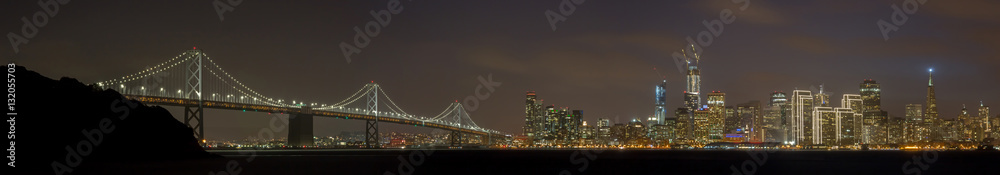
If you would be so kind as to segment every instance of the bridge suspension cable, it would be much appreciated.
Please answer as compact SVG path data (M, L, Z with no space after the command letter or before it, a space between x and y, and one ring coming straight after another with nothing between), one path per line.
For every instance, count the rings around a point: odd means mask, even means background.
M176 56L166 61L122 77L94 83L102 88L117 88L122 94L151 97L159 97L189 99L199 98L207 101L226 102L237 104L250 104L294 108L304 105L315 106L314 110L324 110L357 114L363 114L441 124L468 129L497 133L497 131L488 130L480 127L473 121L468 113L460 103L451 103L439 114L429 118L407 113L393 100L380 85L373 82L365 85L346 98L332 105L318 104L314 103L310 104L280 100L266 96L251 88L226 71L217 63L206 54L198 50L190 50ZM382 111L372 110L371 103L385 106ZM359 99L364 98L368 96L369 103L357 103ZM149 78L155 75L155 84L148 84ZM191 85L191 81L197 82L197 89ZM378 98L384 98L381 104L376 103ZM207 60L207 64L201 65L202 60ZM347 108L354 105L367 106ZM202 77L201 71L208 72ZM172 93L175 88L178 93ZM151 89L159 89L158 92Z

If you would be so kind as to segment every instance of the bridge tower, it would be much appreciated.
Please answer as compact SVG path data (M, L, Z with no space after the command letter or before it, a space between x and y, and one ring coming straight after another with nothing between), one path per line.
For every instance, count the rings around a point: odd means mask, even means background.
M366 132L365 147L370 149L374 149L381 148L380 143L379 145L380 137L378 127L378 122L379 118L378 113L378 91L380 87L376 84L372 83L372 90L367 94L368 100L367 106L369 112L373 113L375 117L373 120L366 120Z
M182 98L190 100L192 102L187 103L184 108L184 122L188 127L192 128L195 138L203 145L205 144L204 139L204 125L202 91L202 67L203 69L202 59L204 55L201 50L195 48L186 52L194 59L185 66L185 84L183 96ZM197 123L192 123L193 121Z
M452 130L449 136L450 142L450 146L455 147L460 147L462 144L462 135L461 128L460 128L456 130ZM463 105L459 104L456 101L457 108L455 109L454 122L459 126L461 126L462 122L461 123L462 117L460 116L464 113L465 113Z

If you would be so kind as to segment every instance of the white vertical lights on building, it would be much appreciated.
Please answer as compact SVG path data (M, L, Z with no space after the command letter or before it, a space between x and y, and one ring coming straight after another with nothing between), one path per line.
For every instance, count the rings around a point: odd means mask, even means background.
M791 127L792 133L792 137L796 144L807 145L812 144L812 122L813 124L812 115L813 101L812 93L807 90L795 90L793 92L791 106L792 110L791 119L793 124Z

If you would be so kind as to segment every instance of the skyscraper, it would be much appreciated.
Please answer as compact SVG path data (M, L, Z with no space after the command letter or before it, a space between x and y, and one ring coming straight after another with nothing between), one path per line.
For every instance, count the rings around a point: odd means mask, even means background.
M860 84L860 94L862 98L864 108L862 120L862 137L861 139L862 143L871 144L885 144L888 136L888 113L881 109L881 91L880 84L871 79L867 79Z
M675 130L676 134L676 138L687 139L693 139L693 132L694 134L693 127L694 125L693 112L688 110L690 108L682 107L684 108L679 108L675 110L675 114L677 121L677 125Z
M607 145L610 140L611 136L611 124L609 119L605 118L600 118L598 119L597 132L597 142L598 144Z
M711 120L714 113L707 108L703 108L703 109L693 112L694 125L692 126L693 130L694 139L699 142L704 143L709 143L713 140L711 136L712 129L715 129L711 126Z
M583 120L583 114L582 110L573 110L570 112L566 112L567 115L563 117L566 120L562 122L562 127L561 131L563 132L563 140L568 144L578 140L580 137L579 135Z
M959 114L956 118L957 126L957 131L959 134L959 140L973 140L974 135L973 133L974 127L973 125L974 121L968 113L968 111L965 105L963 103L963 107L961 110Z
M701 106L700 91L700 71L698 65L700 61L700 57L697 53L693 44L690 47L693 52L692 54L694 58L694 62L692 65L692 61L685 51L683 49L684 56L688 58L686 61L688 70L687 69L686 82L687 84L685 92L685 106L689 108L689 111L694 111L698 110Z
M905 110L906 108L906 114L904 124L904 137L903 141L907 143L914 143L919 142L923 140L927 137L926 134L928 134L927 129L924 124L923 115L923 108L921 104L907 104Z
M763 126L763 117L761 113L761 106L760 101L754 100L746 103L738 104L736 108L736 114L734 118L738 120L738 122L732 122L738 124L735 128L743 131L743 132L748 134L749 141L756 142L763 142L764 133L762 128ZM725 122L729 125L731 123L728 121Z
M981 135L982 138L988 138L992 136L993 128L992 130L990 116L989 106L985 105L984 105L982 101L980 101L980 106L978 112L978 120L977 124L980 125Z
M793 145L813 145L813 116L812 118L813 100L812 93L807 90L794 90L791 99L791 122L792 124L790 128L791 132L790 136L793 141Z
M708 118L708 124L709 140L722 140L725 132L724 130L725 124L726 114L725 99L725 93L718 91L714 91L708 94L708 109L711 113Z
M543 120L541 107L542 105L541 101L538 101L536 95L534 91L529 91L526 93L525 114L525 125L523 128L523 135L530 137L535 137L538 131L542 129Z
M904 143L905 139L904 138L904 130L905 118L899 117L889 117L888 124L887 128L888 130L887 144L899 144Z
M927 104L924 116L924 120L928 129L929 133L930 140L934 141L941 140L941 124L942 122L939 118L937 109L936 102L934 87L932 79L933 77L933 69L929 69L928 93L927 94Z
M655 121L649 121L650 125L663 124L663 122L667 116L666 103L666 87L667 83L664 79L663 82L655 87L654 110L654 114L652 119L655 119Z
M862 117L856 114L854 109L842 107L834 108L836 112L836 125L839 129L836 134L837 136L837 145L843 146L848 145L852 145L856 143L857 133L858 133L857 124L860 122L855 122Z
M817 107L831 107L830 100L831 102L830 95L824 92L824 85L820 85L819 93L815 94L814 95L814 106Z
M788 115L790 112L790 104L788 103L788 99L785 93L776 91L771 94L764 115L763 123L764 141L771 142L790 142L786 137L788 134L787 126L789 121Z
M822 145L837 145L837 141L839 140L839 135L838 135L840 128L837 124L837 114L835 110L831 107L814 107L812 117L812 121L814 121L812 126L813 130L813 144Z
M860 84L860 93L864 106L863 112L876 111L881 111L881 101L880 84L874 80L870 79L866 79L863 83Z

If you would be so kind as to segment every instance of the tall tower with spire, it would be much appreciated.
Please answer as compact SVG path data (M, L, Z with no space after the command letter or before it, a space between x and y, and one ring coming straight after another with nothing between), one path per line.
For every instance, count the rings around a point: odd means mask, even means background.
M925 112L925 121L930 130L930 134L931 140L939 140L941 135L940 133L941 131L939 126L941 122L939 118L938 112L936 104L935 92L933 82L933 69L929 69L929 78L928 85L927 102Z
M696 126L694 122L694 112L701 108L701 70L698 69L698 62L700 62L702 56L698 55L698 50L695 50L694 44L691 44L691 53L694 58L694 64L691 64L691 59L685 49L681 49L681 53L684 53L684 58L686 59L688 71L687 72L687 87L684 92L684 108L687 108L687 115L682 117L687 117L688 119L682 121L688 121L687 122L686 126L691 126L686 128L689 136L692 136L696 129ZM681 118L677 120L682 122Z
M701 106L700 102L700 71L698 67L700 61L700 57L697 50L695 50L695 46L692 43L691 47L692 55L694 59L692 64L691 58L685 50L681 50L687 60L686 61L688 70L686 76L687 84L685 94L685 107L689 108L689 111L694 111L698 110Z

